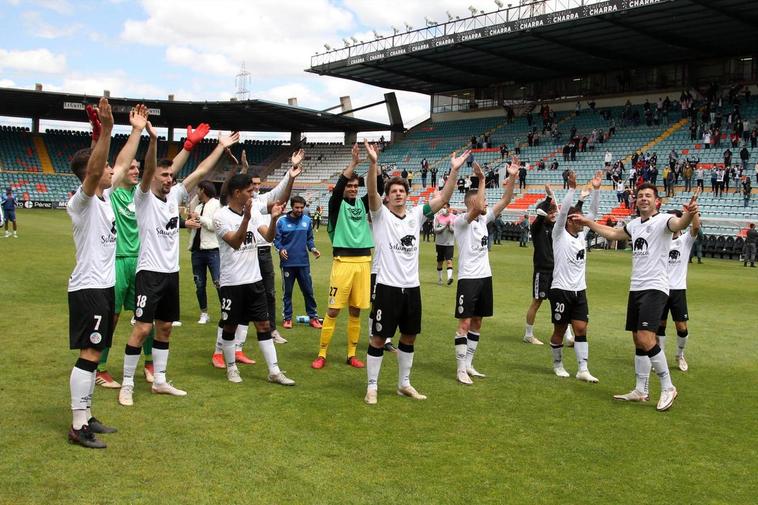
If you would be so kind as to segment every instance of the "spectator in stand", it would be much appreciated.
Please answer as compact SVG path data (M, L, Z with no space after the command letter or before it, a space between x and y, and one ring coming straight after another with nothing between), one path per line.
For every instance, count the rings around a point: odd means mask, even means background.
M437 186L437 178L438 170L435 165L430 171L431 175L431 177L430 186L434 188L435 187Z
M743 253L743 259L744 265L746 268L749 261L751 267L755 267L756 247L758 243L758 230L755 229L755 223L750 223L748 232L747 233Z
M500 149L501 160L506 158L505 157L508 155L508 149L506 145L505 144L501 144Z
M411 193L413 189L413 182L414 174L412 171L408 171L407 178L408 183L410 190Z
M731 151L728 147L724 152L723 154L724 166L727 167L731 165L732 157L732 153Z
M562 173L563 187L563 189L568 189L568 179L570 171L567 167Z
M407 181L408 177L408 173L407 169L404 168L401 173L401 178L402 178Z
M612 153L608 150L606 150L604 160L606 168L610 167L612 162Z
M293 196L290 201L291 211L276 222L276 233L274 245L279 252L283 286L283 327L291 330L293 313L292 300L293 288L296 280L302 292L305 303L305 308L312 327L318 329L322 327L318 317L317 305L313 292L313 287L308 252L312 253L316 259L320 258L320 253L315 246L311 218L304 214L305 200L302 196Z
M702 138L704 147L706 149L710 149L711 143L711 135L710 130L706 130L704 133Z
M463 175L462 175L458 178L457 183L457 188L460 194L461 193L465 193L465 183L466 181Z
M519 167L518 172L519 185L519 189L526 189L526 184L527 170L525 166L526 165L522 163Z
M519 247L528 247L529 237L529 230L530 226L529 217L526 213L524 215L519 223L519 232L520 230L519 239Z
M618 178L614 181L616 190L617 198L618 203L620 204L625 202L625 187L623 179ZM628 202L627 207L628 209Z
M758 147L758 125L751 130L750 135L751 148L755 148Z
M702 264L703 248L703 244L705 240L705 236L703 231L702 226L698 229L698 234L697 234L689 261L691 264L692 260L692 256L696 256L698 260L698 264Z
M576 161L577 146L576 142L572 142L570 146L570 151L571 161Z
M725 179L725 172L724 168L719 167L716 171L716 196L720 198L723 194L725 186L724 177Z
M549 168L551 170L557 170L559 166L559 163L558 163L556 158L554 158Z
M684 190L688 192L692 190L692 168L689 163L685 163L684 168L684 172L681 174L684 178Z
M467 167L470 168L471 168L474 162L474 157L473 153L470 153L467 158L466 161Z
M424 157L421 162L421 173L422 187L425 188L427 187L426 182L429 169L428 161Z
M704 179L704 171L702 168L698 168L695 170L696 186L702 190L700 191L704 191L704 185L703 187Z
M562 150L563 157L563 161L566 162L570 161L570 156L571 148L569 144L564 145L564 146Z
M751 180L749 176L745 175L742 179L742 190L744 203L743 207L748 207L750 202L752 191L751 184Z

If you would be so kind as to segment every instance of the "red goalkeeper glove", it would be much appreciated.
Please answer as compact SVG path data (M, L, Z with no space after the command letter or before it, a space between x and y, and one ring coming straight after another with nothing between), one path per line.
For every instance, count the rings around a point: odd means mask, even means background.
M192 130L192 126L190 125L187 126L187 134L186 139L184 143L184 150L191 151L195 145L202 141L203 138L208 134L210 130L210 126L205 123L200 123L194 131Z
M92 132L91 136L94 141L98 140L100 135L102 126L96 109L92 105L88 104L85 108L89 121L92 127Z

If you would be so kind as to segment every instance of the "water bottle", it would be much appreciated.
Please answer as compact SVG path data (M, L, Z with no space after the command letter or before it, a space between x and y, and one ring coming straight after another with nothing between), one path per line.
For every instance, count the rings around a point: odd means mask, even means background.
M300 315L296 317L296 322L302 324L309 324L310 320L310 318L306 315Z

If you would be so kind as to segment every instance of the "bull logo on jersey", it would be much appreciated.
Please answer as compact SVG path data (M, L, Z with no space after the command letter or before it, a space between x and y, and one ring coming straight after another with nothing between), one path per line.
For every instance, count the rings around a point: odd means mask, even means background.
M669 260L672 262L676 262L680 257L680 252L676 250L671 250L669 253Z
M176 229L178 224L178 217L175 216L170 219L165 226L166 230Z
M482 247L486 247L488 244L488 235L484 235L481 239L481 245Z
M415 236L411 235L406 235L400 239L401 244L406 247L413 247L415 240Z
M643 251L648 249L648 244L647 242L644 238L640 237L635 240L633 247L633 251Z
M585 258L585 250L583 249L579 251L578 251L576 255L576 259L579 261L584 260Z
M245 245L249 245L253 243L254 237L253 232L251 231L247 231L245 235L244 243Z

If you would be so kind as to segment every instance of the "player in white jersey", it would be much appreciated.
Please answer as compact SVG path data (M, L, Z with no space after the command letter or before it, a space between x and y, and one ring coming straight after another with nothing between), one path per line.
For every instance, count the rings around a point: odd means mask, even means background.
M289 200L294 181L302 171L300 164L304 157L304 150L300 149L292 154L291 160L292 166L285 174L281 181L270 191L262 195L259 194L260 178L256 176L251 177L253 188L253 209L262 214L268 213L267 208L275 201L285 202ZM265 241L261 236L256 236L261 273L266 287L267 306L269 311L275 310L275 301L270 297L275 296L273 278L269 281L268 276L273 275L269 269L268 264L273 268L270 250L271 243ZM248 324L238 324L235 336L235 349L236 363L255 364L255 361L247 356L243 349L247 339L248 331ZM225 368L225 361L222 350L223 346L223 321L219 321L215 349L212 359L213 367L220 368ZM269 313L272 337L275 343L282 344L287 342L275 328L275 317ZM239 174L248 174L249 167L245 150L242 151ZM228 195L228 183L234 175L234 170L221 188L222 206ZM229 153L233 161L237 164L236 158Z
M676 357L678 368L682 371L688 371L688 364L684 356L684 351L688 338L688 312L686 295L688 264L692 248L700 228L700 220L697 214L693 216L689 232L677 232L673 234L668 259L669 289L669 296L661 319L661 323L657 331L659 345L665 352L666 326L669 312L670 312L677 331L677 348ZM678 210L673 210L668 213L681 217L682 213Z
M685 229L698 211L697 198L699 191L694 193L681 218L658 212L657 206L660 202L657 189L654 185L646 183L639 186L636 193L637 208L640 216L621 228L610 228L578 214L572 215L568 218L588 227L608 240L631 240L633 248L632 254L633 260L626 323L627 332L631 330L636 350L635 357L636 385L630 393L613 396L617 399L628 401L647 401L649 397L648 390L648 380L651 367L656 371L661 383L661 394L656 410L664 411L670 408L678 393L671 380L666 358L656 340L656 332L669 294L668 259L672 234Z
M453 260L455 239L454 235L453 226L457 216L452 212L449 203L444 205L440 212L435 215L433 223L433 229L435 236L435 247L437 255L437 262L438 284L442 286L443 282L442 274L443 268L443 262L446 266L447 276L447 286L453 283Z
M74 155L71 164L72 172L78 177L82 184L68 202L67 211L72 220L76 257L76 265L68 283L69 325L70 349L79 349L79 356L72 370L69 381L73 419L68 435L69 442L89 448L105 448L106 444L96 438L95 433L112 433L116 430L105 425L92 416L91 407L96 378L96 369L103 349L111 345L113 330L116 237L115 218L109 199L113 170L107 163L113 120L110 106L106 98L100 98L97 112L102 126L101 135L92 149L81 150Z
M519 165L516 157L508 169L508 176L505 182L505 189L501 198L491 209L487 209L484 173L478 163L474 162L474 175L478 180L478 187L470 189L465 196L466 213L457 217L453 224L454 236L459 249L457 291L454 317L458 319L456 334L454 339L457 370L456 374L458 382L467 385L474 384L470 377L486 377L473 367L473 358L478 346L483 318L493 316L493 304L492 276L488 253L488 236L487 225L495 220L511 200Z
M370 280L371 304L373 304L369 313L368 324L370 330L373 326L374 312L373 305L375 297L374 288L376 284L377 273L380 262L379 254L381 249L377 248L374 252L372 260ZM385 339L384 350L388 352L397 353L397 349L392 342L392 337L388 337ZM386 205L387 201L387 197L383 197L383 205ZM369 226L372 227L372 225L369 214Z
M398 327L401 334L398 349L398 362L399 376L397 394L423 401L427 397L419 394L409 381L414 355L414 342L421 328L421 303L418 260L419 256L419 234L425 218L433 215L449 200L455 186L458 170L469 155L468 150L460 157L452 156L450 176L442 192L428 203L406 210L409 187L407 181L398 177L391 178L385 185L388 204L384 206L377 187L377 168L378 150L364 141L370 164L366 180L374 240L379 256L373 306L374 318L368 350L367 365L368 386L364 401L369 405L377 404L378 381L386 338L392 337Z
M586 294L586 276L587 242L584 227L575 220L566 220L569 215L581 214L581 210L572 206L576 187L576 176L573 171L568 174L568 190L562 203L552 231L552 237L554 264L549 297L551 308L551 316L554 328L550 343L552 351L554 373L560 377L570 377L563 364L563 342L567 327L572 325L574 336L574 349L578 365L577 379L595 384L599 380L591 375L588 369L588 343L587 338L588 306ZM602 182L602 172L597 171L589 186L593 190L589 213L586 217L594 220L598 214L600 190ZM589 193L589 188L584 188L581 193L583 200Z
M135 285L136 298L135 325L125 349L122 387L119 394L119 404L126 406L133 406L134 375L143 342L154 323L155 329L155 338L153 347L154 381L151 388L153 393L186 396L186 392L176 388L166 380L166 372L169 354L169 342L173 321L179 321L179 207L193 189L212 169L228 147L239 141L239 133L226 136L219 135L217 147L183 181L174 185L173 180L175 175L171 160L156 161L157 135L151 134L145 161L143 177L135 192L134 201L137 220L139 226L140 246ZM152 130L152 125L147 122L148 131Z
M282 204L272 202L270 218L264 218L258 211L253 209L253 185L250 176L240 174L231 178L228 184L228 205L219 210L214 217L214 227L219 240L221 265L220 288L223 327L222 332L222 349L226 365L228 381L238 383L242 381L236 364L235 351L235 333L239 324L249 325L250 320L254 322L261 351L268 365L270 382L291 386L295 383L283 374L278 366L277 354L272 338L263 280L257 250L257 234L268 242L272 241L276 233L276 223L282 212Z

